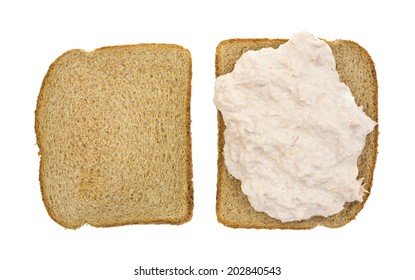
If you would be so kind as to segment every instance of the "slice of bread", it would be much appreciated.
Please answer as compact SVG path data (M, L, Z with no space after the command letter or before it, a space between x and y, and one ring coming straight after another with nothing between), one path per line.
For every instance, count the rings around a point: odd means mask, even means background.
M93 51L73 50L66 52L52 63L43 81L38 98L35 116L35 130L41 159L39 177L44 204L51 218L66 228L77 229L86 223L98 227L106 227L133 224L162 223L179 224L189 221L192 217L193 205L192 160L191 154L190 107L192 66L190 52L180 46L168 44L140 44L100 48Z
M223 150L224 146L224 132L225 126L220 112L218 110L218 166L217 189L217 200L216 209L218 221L227 226L235 228L298 229L310 229L320 225L333 228L343 226L354 218L363 207L370 193L377 154L378 125L367 137L365 147L358 161L359 178L363 178L366 191L361 202L346 203L344 210L337 214L327 217L316 216L306 220L283 223L279 220L273 218L262 212L255 211L241 190L241 182L230 175L224 162ZM328 42L333 52L341 81L348 85L358 105L363 107L365 113L377 123L378 119L377 91L378 87L374 64L367 51L355 42L343 40ZM256 50L267 47L276 48L287 41L286 39L231 39L220 42L216 50L216 77L232 72L235 63L243 53L249 50Z

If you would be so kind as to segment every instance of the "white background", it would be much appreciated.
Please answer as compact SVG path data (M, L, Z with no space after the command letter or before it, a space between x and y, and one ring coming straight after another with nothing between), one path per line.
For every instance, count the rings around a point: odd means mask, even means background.
M282 276L243 277L246 279L378 279L414 279L414 228L412 224L414 213L414 166L415 150L413 129L415 95L413 83L414 77L413 8L403 1L374 1L370 4L363 1L243 1L144 1L140 4L125 1L101 2L73 1L64 2L55 1L2 1L0 5L0 134L0 225L0 279L146 279L134 275L134 269L140 266L214 268L226 270L228 266L282 266ZM230 38L289 38L292 33L304 30L330 40L339 38L354 40L367 49L375 62L379 85L379 152L371 196L356 220L339 229L317 228L309 231L253 230L227 228L217 222L215 212L217 143L216 110L212 102L214 82L214 58L216 45L222 40ZM42 80L52 61L68 49L77 48L91 50L102 46L139 43L162 42L183 45L191 51L193 63L192 98L192 132L195 203L193 220L182 226L158 225L140 225L111 228L96 228L85 226L77 230L66 230L50 219L43 205L38 180L38 159L34 128L34 109ZM239 277L222 275L209 277L187 277L187 279L239 279ZM172 277L153 277L147 279L168 279Z

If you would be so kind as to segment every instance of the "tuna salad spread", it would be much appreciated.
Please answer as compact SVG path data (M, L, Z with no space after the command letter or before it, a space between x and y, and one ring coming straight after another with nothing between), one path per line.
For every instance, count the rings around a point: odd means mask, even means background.
M276 49L268 48L244 53L237 62L232 72L216 78L214 102L223 117L226 128L224 133L225 141L224 152L225 164L230 174L241 181L242 190L247 196L254 209L284 222L307 219L313 216L328 216L338 213L343 209L345 202L361 201L364 190L363 179L357 179L358 172L357 161L364 147L366 137L373 129L376 124L358 107L348 86L340 82L335 60L330 47L323 41L306 32L295 33L290 40Z

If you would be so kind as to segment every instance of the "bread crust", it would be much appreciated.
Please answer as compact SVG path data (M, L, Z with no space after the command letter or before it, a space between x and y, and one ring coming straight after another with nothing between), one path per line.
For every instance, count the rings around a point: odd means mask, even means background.
M109 46L98 48L90 52L78 49L70 50L64 53L55 60L50 66L43 80L38 97L35 113L35 126L36 142L39 148L38 154L40 158L39 171L39 180L42 199L48 214L55 222L66 228L72 229L76 229L85 224L89 224L96 227L108 227L138 224L168 224L179 225L190 221L192 217L194 204L192 160L191 139L191 118L190 114L191 94L192 64L191 54L189 50L181 46L173 44L152 43L146 44ZM42 109L48 106L45 95L47 95L46 88L51 79L51 76L59 66L58 65L62 58L75 52L81 52L87 54L91 54L103 51L110 51L124 49L141 48L141 47L158 49L162 48L170 50L180 50L188 62L185 66L188 76L185 96L186 110L184 118L186 130L179 132L186 135L185 151L186 163L186 178L187 196L182 198L186 209L186 213L179 217L170 218L166 217L141 217L127 221L117 222L119 221L111 221L95 224L85 220L80 223L69 221L58 216L47 195L48 191L44 180L46 169L45 159L47 156L48 152L45 148L45 137L40 128L44 116L40 113Z
M356 202L346 203L344 209L339 213L328 217L314 216L309 219L284 223L269 216L265 213L255 211L242 191L240 181L229 174L226 167L223 154L225 125L220 110L217 114L218 124L218 144L216 212L218 221L226 226L233 228L278 229L310 229L320 226L335 228L343 226L353 220L363 207L370 194L373 180L373 175L377 156L378 124L367 137L364 149L358 160L359 173L358 178L363 177L366 191L363 196L362 202ZM342 82L349 86L355 98L356 102L372 120L378 122L378 87L374 63L366 50L354 41L342 40L329 41L325 40L331 48L336 61L336 67ZM267 47L276 48L287 41L287 39L231 39L220 42L216 49L215 64L216 78L232 71L236 61L243 53L249 50L256 50Z

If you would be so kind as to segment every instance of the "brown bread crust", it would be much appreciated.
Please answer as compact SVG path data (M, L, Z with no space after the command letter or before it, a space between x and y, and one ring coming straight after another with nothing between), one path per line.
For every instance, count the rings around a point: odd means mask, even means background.
M193 208L192 155L191 151L190 110L192 65L190 51L180 46L171 44L141 44L98 48L90 53L80 50L71 50L63 54L52 63L42 83L35 113L35 130L40 159L39 178L43 202L51 218L59 224L66 228L76 229L86 223L98 227L108 227L132 224L183 224L192 218ZM131 176L127 181L137 184L122 185L107 186L102 178L105 177L108 165L87 169L73 163L78 161L90 164L91 159L81 159L82 153L87 154L87 149L82 150L72 163L73 166L66 166L56 162L54 154L59 153L66 158L78 151L79 147L69 147L56 141L51 144L51 140L58 139L55 122L59 119L52 116L61 112L63 107L72 106L81 108L92 104L92 99L56 106L51 100L60 100L53 97L62 92L72 94L81 101L87 93L93 94L101 89L91 90L86 78L82 76L71 81L80 81L80 90L73 90L74 84L61 82L62 73L70 75L74 68L88 68L86 60L99 66L91 71L124 71L116 73L121 80L130 75L141 77L144 81L140 85L149 85L150 89L134 88L131 92L128 87L134 87L137 81L121 84L120 88L130 92L127 97L135 97L142 102L158 102L156 97L152 97L151 93L160 94L158 87L163 87L163 93L177 94L181 101L177 101L177 112L170 116L166 108L151 114L165 115L165 121L158 122L152 115L144 113L137 106L126 110L133 115L138 112L143 123L157 122L151 129L143 130L145 134L160 130L156 138L169 143L169 137L179 137L180 146L173 148L166 147L166 151L158 153L169 161L183 165L180 169L166 162L163 166L176 171L175 175L163 170L146 169L145 164L143 169L160 177L177 176L181 178L167 178L159 181L176 183L176 186L157 185L158 178L148 178L144 175L137 180L134 173L118 174L117 182L123 181L124 176ZM165 56L169 60L168 64L171 69L180 69L181 76L174 77L177 72L171 72L167 83L162 76L167 75L163 70ZM98 56L117 62L107 69L105 64L99 65ZM97 72L93 85L111 85L110 81L100 81L100 73ZM140 134L120 135L133 143ZM142 66L137 67L133 58L141 58L140 52L144 52ZM161 66L153 66L152 62L145 55L156 58ZM70 170L51 172L57 164ZM163 205L163 199L172 204L155 209L153 205ZM175 90L175 81L180 81L182 90ZM69 196L63 196L59 193L68 187ZM126 64L118 70L118 57ZM90 112L94 116L102 116L108 112ZM69 126L64 123L64 127L72 129L75 124L68 120ZM153 163L158 161L147 157L142 161ZM110 137L120 137L114 131L109 130ZM172 126L176 125L179 130L172 134ZM99 120L90 121L93 125L102 124ZM97 160L101 155L97 152L92 160ZM133 207L127 208L120 203L121 201ZM159 74L164 84L155 79ZM174 121L176 114L180 114L179 121ZM111 194L117 194L119 198L110 198ZM142 92L152 99L144 99ZM94 135L81 131L89 137ZM118 117L117 111L110 112ZM78 169L87 171L79 174ZM119 70L125 65L127 70ZM166 106L167 101L159 101ZM152 73L140 73L147 70ZM98 147L91 144L93 150ZM60 200L61 196L68 199ZM63 86L62 90L55 89ZM169 107L176 106L170 103ZM126 124L120 123L120 127ZM146 151L146 155L152 154ZM146 192L150 197L146 198ZM102 126L97 128L102 130Z
M373 180L373 175L377 156L378 126L367 136L365 147L358 160L359 178L363 177L366 191L361 202L346 203L344 208L340 213L327 217L316 216L306 220L289 222L284 223L269 216L265 213L255 211L241 190L240 181L231 176L226 169L223 156L224 140L223 134L225 127L221 114L218 110L218 163L216 211L218 221L227 226L234 228L279 229L311 229L319 225L331 228L341 227L354 219L363 207L370 194ZM378 123L378 87L374 63L366 50L353 41L341 40L335 41L326 41L332 49L336 62L336 67L342 81L349 86L357 104L362 107L367 115ZM267 47L276 48L287 41L287 39L231 39L220 42L216 50L216 77L223 75L232 71L235 63L243 53L249 50L256 50Z

